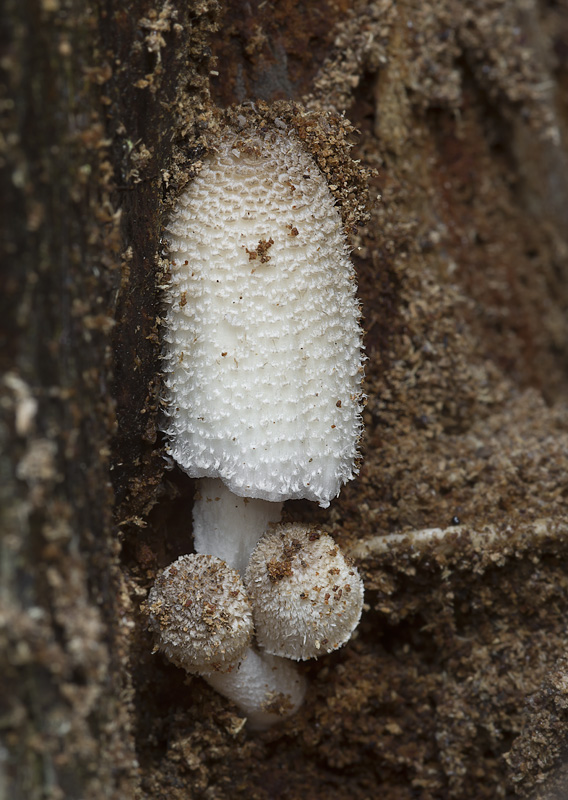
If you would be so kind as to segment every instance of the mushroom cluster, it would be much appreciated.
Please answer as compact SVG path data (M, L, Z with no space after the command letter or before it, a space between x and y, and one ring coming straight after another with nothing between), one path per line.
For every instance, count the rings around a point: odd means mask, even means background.
M285 659L262 656L251 646L253 634L252 607L239 574L219 558L203 554L181 556L159 575L150 592L146 605L150 627L156 636L157 646L175 664L190 673L201 676L218 691L246 711L249 725L253 730L268 727L281 717L294 712L302 702L305 690L304 681Z
M294 711L301 702L303 686L289 661L317 657L346 643L358 623L363 603L363 583L328 534L299 525L279 525L283 500L309 498L325 508L355 474L361 429L362 336L354 273L340 216L323 174L293 132L265 128L262 133L247 129L226 132L178 203L166 228L171 278L166 294L164 367L167 398L166 436L171 457L189 476L199 479L193 511L194 556L181 558L158 578L147 603L159 647L177 664L201 675L240 706L258 728ZM245 600L249 603L256 639L252 641ZM228 589L218 588L223 562ZM186 640L188 655L180 655L179 640ZM203 665L195 664L197 651L204 653Z

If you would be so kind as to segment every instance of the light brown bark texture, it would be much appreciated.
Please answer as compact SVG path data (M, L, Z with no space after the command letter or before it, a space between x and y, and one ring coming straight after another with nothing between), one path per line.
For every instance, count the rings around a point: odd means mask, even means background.
M567 744L568 484L568 2L493 0L423 2L316 0L311 3L204 0L84 4L74 0L7 0L3 25L0 87L2 196L1 397L0 797L12 800L130 798L203 800L332 798L400 800L566 797ZM372 171L370 217L350 235L364 315L367 403L361 474L326 511L305 502L289 504L286 518L316 521L356 558L366 584L366 608L357 634L344 649L301 667L311 687L303 709L280 727L252 736L229 701L153 653L141 605L158 570L191 549L192 482L177 470L166 472L159 429L161 234L169 207L214 138L220 111L234 104L291 101L323 122L344 113L358 131L352 156ZM317 147L333 165L333 124Z

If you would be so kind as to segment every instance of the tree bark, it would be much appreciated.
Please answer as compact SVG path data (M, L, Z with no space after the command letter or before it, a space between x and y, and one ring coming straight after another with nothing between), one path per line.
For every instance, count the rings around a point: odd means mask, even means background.
M568 466L568 267L568 8L567 3L445 0L435 4L318 0L312 3L200 0L85 4L75 0L7 0L3 21L0 144L2 184L1 467L0 616L1 709L0 798L324 798L488 798L530 795L542 781L562 792L567 735L565 650ZM177 471L166 472L159 429L161 232L172 201L199 163L223 110L234 103L296 101L324 120L344 112L359 131L353 154L372 170L370 218L351 238L365 319L367 364L364 458L360 476L327 511L290 503L288 517L322 524L357 559L367 585L367 608L357 637L343 650L304 667L311 688L304 709L279 729L251 737L231 703L155 655L139 607L158 570L191 548L191 481Z

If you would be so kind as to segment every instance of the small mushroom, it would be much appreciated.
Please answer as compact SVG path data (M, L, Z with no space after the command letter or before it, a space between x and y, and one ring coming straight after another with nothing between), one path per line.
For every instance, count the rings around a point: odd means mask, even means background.
M207 555L193 555L182 556L169 566L157 577L148 597L149 626L158 636L158 646L173 663L197 674L209 671L225 671L233 669L233 665L241 659L249 646L254 632L250 603L239 575L218 558Z
M349 640L360 619L363 602L363 583L355 567L349 563L331 537L321 531L298 524L277 525L265 534L253 551L245 576L245 583L252 606L257 642L267 653L297 660L314 658L337 649Z
M173 663L190 673L202 676L216 691L231 699L246 715L251 729L267 728L295 712L302 702L305 689L304 682L292 665L285 660L256 652L251 646L253 631L251 608L240 576L217 557L202 554L182 556L158 575L144 608L149 616L149 626L156 636L156 650L162 650Z

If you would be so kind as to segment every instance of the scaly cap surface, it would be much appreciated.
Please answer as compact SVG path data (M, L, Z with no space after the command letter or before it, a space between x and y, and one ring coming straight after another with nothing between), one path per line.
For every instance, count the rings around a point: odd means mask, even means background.
M192 673L201 674L214 670L226 671L235 667L250 643L253 632L251 609L241 578L236 571L214 556L198 554L181 556L158 576L145 604L149 615L149 625L157 637L158 648L163 651L172 662Z
M171 281L167 294L165 368L169 418L166 427L170 454L191 477L218 477L237 495L275 501L306 497L326 507L344 483L354 477L361 429L362 371L360 312L355 293L355 278L340 217L324 177L310 155L293 135L270 132L261 134L228 132L179 201L166 230L171 262Z
M324 533L301 524L277 525L265 534L253 552L245 576L245 583L252 606L257 642L268 653L298 660L313 658L335 650L348 641L360 619L363 601L363 584L355 567L349 564L331 537Z

